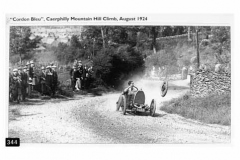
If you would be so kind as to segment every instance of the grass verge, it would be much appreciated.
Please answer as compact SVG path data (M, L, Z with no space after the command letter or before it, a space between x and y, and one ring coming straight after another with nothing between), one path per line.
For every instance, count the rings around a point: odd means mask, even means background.
M192 97L188 93L183 96L164 103L160 110L162 110L168 113L174 114L178 114L186 118L188 118L198 120L205 123L214 124L227 125L227 126L231 125L231 96L230 94L218 95L211 95L207 97L200 98L196 98Z

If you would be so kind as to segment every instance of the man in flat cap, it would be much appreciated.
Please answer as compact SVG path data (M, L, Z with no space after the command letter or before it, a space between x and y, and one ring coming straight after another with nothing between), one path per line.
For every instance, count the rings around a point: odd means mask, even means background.
M27 78L28 76L27 82L28 86L27 84L27 96L30 96L31 95L31 91L32 85L31 87L32 83L32 79L31 79L29 74L30 72L29 73L30 67L30 62L27 62L26 65L27 69L26 67Z
M35 83L33 79L34 77L34 63L32 59L29 64L30 65L29 68L28 72L29 80L29 94L30 96L33 89L33 85L36 85L33 83Z
M80 62L78 66L78 70L80 74L80 89L84 88L83 87L84 81L83 83L84 79L83 78L84 68L81 62Z
M74 82L74 91L76 88L77 91L81 89L79 88L81 84L80 83L80 73L78 69L78 68L77 64L76 66L74 66L73 76Z
M34 76L34 69L33 71L34 63L31 59L30 63L29 72L29 76L32 80Z
M78 65L82 64L82 61L80 59L78 62Z
M52 92L53 96L55 96L56 88L57 90L58 80L58 76L56 70L56 66L54 65L51 66L52 70Z
M86 89L87 81L88 70L86 65L83 66L82 79L82 88L85 89Z
M75 89L77 90L80 90L81 88L81 73L80 69L81 67L80 66L76 66L77 68L78 69L74 72L74 76L76 81Z
M22 100L25 101L27 93L27 89L28 83L27 84L28 79L27 68L25 65L23 68L23 71L21 73L21 77L22 83L21 81L21 86Z
M12 91L13 101L17 101L18 103L20 102L19 91L21 81L20 77L18 73L18 69L14 68L16 69L13 69L12 80L12 88L13 86Z
M22 83L23 85L22 80L22 68L20 65L18 68L18 76L21 80L19 84L18 91L19 96L22 101Z
M42 66L41 69L40 79L41 89L41 94L43 97L46 93L46 71L44 66Z
M76 80L75 82L74 72L78 71L77 70L77 65L75 65L77 64L73 65L70 71L71 85L73 92L75 90Z
M49 66L47 66L46 69L46 88L49 96L50 95L51 97L52 93L52 86L53 82L52 84L53 78L52 77L53 75L51 71L51 67Z

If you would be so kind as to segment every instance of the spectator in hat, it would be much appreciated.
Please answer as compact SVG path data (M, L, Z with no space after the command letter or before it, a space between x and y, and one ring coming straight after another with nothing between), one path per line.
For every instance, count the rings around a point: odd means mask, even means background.
M73 84L72 88L73 86L73 91L78 90L76 91L80 90L79 85L80 85L79 82L79 72L77 64L75 67L74 65L73 78Z
M55 96L56 88L57 90L58 80L58 75L56 71L56 66L54 65L51 66L52 72L52 92L53 96Z
M74 72L74 76L76 80L75 88L76 90L80 90L81 88L81 67L79 66L77 66L77 70Z
M52 95L52 90L53 78L52 77L53 75L50 69L52 68L49 66L47 66L46 69L46 86L48 95L52 96L50 95Z
M86 86L88 89L90 85L93 81L93 68L91 65L87 70L87 77Z
M83 65L81 60L79 60L77 64L77 66L80 66L82 70Z
M86 65L85 65L82 70L82 88L86 88L87 72L88 72Z
M21 81L20 77L18 73L18 69L13 69L12 80L12 88L13 86L12 91L12 93L13 101L17 101L19 103L20 98L19 97L19 90Z
M81 89L83 89L83 72L84 68L82 64L83 63L79 63L79 67L80 77L81 85Z
M31 60L29 64L28 77L29 75L29 91L30 95L33 89L33 85L35 85L35 81L33 80L34 76L34 67L33 69L34 65L34 62Z
M73 63L73 66L78 64L78 60L76 58Z
M18 68L18 73L20 77L22 72L22 67L20 65Z
M93 74L93 67L91 65L88 69L88 74L89 76L87 77L91 77Z
M18 67L18 76L20 80L21 78L21 81L19 81L19 85L18 90L19 97L22 101L22 67L20 67L22 66Z
M88 67L86 67L86 82L85 87L88 88L89 88L91 81L92 83L93 77L92 78L93 73L92 66Z
M25 65L23 68L23 72L21 74L21 78L22 82L21 85L22 89L21 87L22 96L22 100L25 101L27 95L27 91L28 83L27 84L28 79L27 68Z
M27 69L27 75L28 77L27 82L28 83L27 86L28 84L27 89L27 95L30 96L31 95L32 87L32 79L29 75L30 63L25 67L27 67L26 71Z
M40 80L41 88L41 92L42 96L44 96L46 92L46 73L45 68L43 65L41 68Z
M30 61L30 65L32 69L32 89L34 90L37 84L37 71L35 65L33 61Z
M75 90L75 86L74 73L76 70L76 65L73 65L70 71L71 85L73 92Z
M27 69L29 70L30 66L30 62L28 61L26 64Z
M29 71L29 76L32 80L33 79L34 73L33 66L34 68L34 62L31 60L29 64L30 64Z
M54 63L52 61L49 65L51 73L52 71L52 66L54 66Z

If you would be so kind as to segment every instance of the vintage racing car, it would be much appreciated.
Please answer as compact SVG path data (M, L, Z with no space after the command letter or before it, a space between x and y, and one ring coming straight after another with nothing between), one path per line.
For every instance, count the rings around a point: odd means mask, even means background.
M145 103L145 95L143 91L141 90L138 91L134 93L125 94L121 94L116 105L116 109L117 111L121 108L124 115L129 111L136 114L138 112L149 112L151 116L154 116L156 109L156 103L155 99L152 99L150 106L146 104Z
M151 116L154 116L156 109L156 100L154 99L153 98L150 105L145 104L145 95L143 91L141 90L136 91L138 92L131 92L126 94L122 93L116 103L116 109L117 111L121 108L124 115L126 115L127 111L129 111L136 114L138 112L149 112ZM161 96L163 97L167 94L168 86L168 81L164 81L161 87Z

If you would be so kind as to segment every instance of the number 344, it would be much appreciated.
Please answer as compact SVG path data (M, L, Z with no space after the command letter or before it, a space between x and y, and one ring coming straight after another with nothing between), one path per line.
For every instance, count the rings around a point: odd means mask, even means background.
M6 138L6 146L10 146L8 147L15 146L20 146L20 139L18 138Z
M18 141L16 140L7 140L7 145L18 144Z

